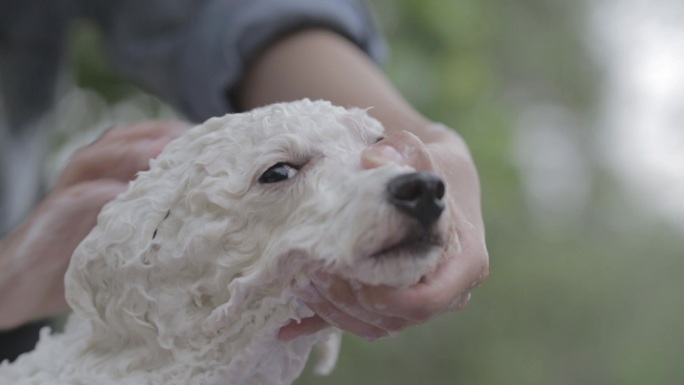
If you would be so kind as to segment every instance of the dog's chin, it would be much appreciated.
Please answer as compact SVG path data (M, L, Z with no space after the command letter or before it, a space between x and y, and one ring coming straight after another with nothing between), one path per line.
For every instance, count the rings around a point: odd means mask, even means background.
M383 285L395 287L406 287L417 283L425 276L433 272L442 259L445 236L435 229L430 231L409 231L385 240L372 248L370 252L360 254L364 256L356 260L353 267L347 272L349 277L366 284L375 285Z
M398 239L393 239L386 242L376 251L370 254L369 258L382 259L423 258L427 257L432 252L443 247L444 243L442 236L436 230L432 230L409 233Z

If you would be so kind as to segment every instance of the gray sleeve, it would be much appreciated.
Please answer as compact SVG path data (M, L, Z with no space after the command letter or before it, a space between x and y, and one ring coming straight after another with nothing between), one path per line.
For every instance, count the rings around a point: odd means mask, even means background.
M381 61L385 54L385 44L368 9L362 0L131 0L107 3L113 8L99 14L112 61L117 70L149 91L158 95L186 114L189 119L199 121L236 110L228 97L241 78L246 65L265 45L286 34L303 28L320 27L335 31L348 38L366 52L374 61Z

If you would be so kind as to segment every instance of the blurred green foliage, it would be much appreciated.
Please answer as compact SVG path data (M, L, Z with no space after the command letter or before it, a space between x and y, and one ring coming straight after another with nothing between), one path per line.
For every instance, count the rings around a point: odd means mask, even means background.
M401 384L676 384L684 380L684 302L683 295L684 249L679 231L651 218L647 220L629 201L597 154L595 123L602 76L586 45L585 3L556 0L527 0L516 2L461 0L377 0L373 3L392 49L386 71L406 97L425 114L455 128L469 142L480 171L492 275L482 287L474 291L471 304L461 313L446 315L387 340L371 343L346 335L337 369L329 378L316 378L307 371L297 384L354 384L358 385ZM570 110L579 122L576 134L584 141L583 156L591 165L587 178L592 179L589 203L570 221L535 218L512 152L516 122L525 104L551 101ZM110 101L125 97L132 89L109 71L94 33L79 33L72 56L79 67L76 80L83 86L100 90Z

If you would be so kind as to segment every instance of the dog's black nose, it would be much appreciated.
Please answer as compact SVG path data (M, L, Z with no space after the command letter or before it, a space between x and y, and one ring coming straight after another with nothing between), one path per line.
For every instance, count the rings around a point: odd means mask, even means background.
M445 192L445 187L443 181L437 176L431 173L425 172L416 172L398 176L389 181L387 188L390 202L401 211L418 220L424 228L429 228L438 220L445 206L443 199Z

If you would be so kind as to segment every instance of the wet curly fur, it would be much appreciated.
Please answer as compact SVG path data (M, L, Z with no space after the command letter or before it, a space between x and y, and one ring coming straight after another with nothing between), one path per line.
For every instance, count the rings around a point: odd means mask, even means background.
M363 110L338 108L326 102L300 101L269 106L245 113L210 119L170 144L156 160L130 184L130 188L102 210L96 227L76 249L66 276L67 299L74 311L62 335L44 330L36 350L0 367L0 384L226 384L271 385L290 384L300 373L314 344L322 344L324 352L318 370L325 373L333 369L339 345L339 331L331 329L285 342L277 339L277 330L290 321L313 315L292 292L292 285L307 284L306 272L322 268L357 282L403 286L412 284L433 270L441 257L440 248L430 248L419 258L403 255L399 249L391 258L373 254L399 239L412 229L412 221L386 201L386 184L391 178L415 171L406 165L390 164L375 169L362 169L359 153L382 137L383 127ZM437 234L446 234L447 213L437 223ZM270 168L277 181L261 178Z

